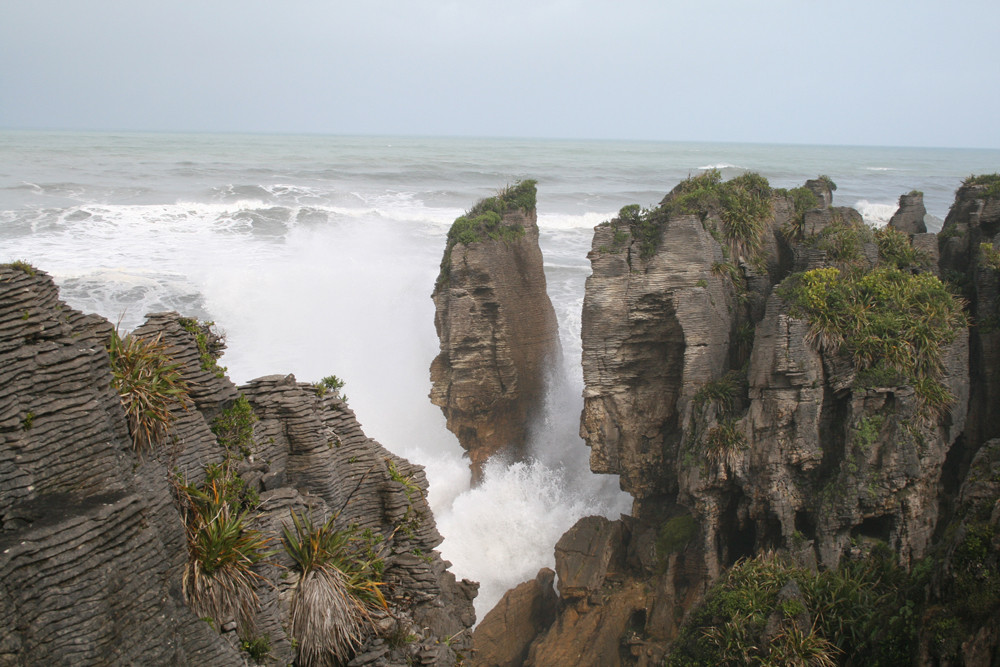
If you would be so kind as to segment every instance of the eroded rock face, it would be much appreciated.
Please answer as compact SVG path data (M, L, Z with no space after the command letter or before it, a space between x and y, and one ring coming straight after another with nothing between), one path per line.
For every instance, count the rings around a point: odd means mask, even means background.
M582 320L583 366L585 386L581 433L591 451L591 467L594 472L620 475L621 488L637 498L674 494L678 490L674 468L686 409L698 385L723 374L728 360L735 296L731 284L712 267L724 261L722 249L695 215L669 219L660 232L658 253L643 259L638 246L626 232L612 225L597 227L590 257L594 271L587 281Z
M547 380L560 356L556 316L548 296L539 245L533 181L528 181L480 203L455 223L449 236L440 276L432 297L436 306L435 323L442 350L431 365L431 401L443 409L449 427L469 455L474 481L479 481L485 460L501 451L516 460L524 456L530 430L544 402Z
M116 389L112 388L107 346L113 327L100 317L83 315L60 302L54 284L44 272L0 266L0 461L0 664L186 664L243 665L247 659L231 618L202 620L188 608L180 581L189 559L184 525L173 484L204 482L207 467L228 461L245 485L259 494L261 503L248 520L279 548L267 561L256 566L260 607L251 619L255 638L268 637L270 658L285 665L295 659L295 648L287 633L290 602L298 576L290 558L280 546L283 527L291 525L291 513L309 513L317 523L336 513L338 528L352 523L369 532L385 559L385 592L393 615L378 619L380 637L367 637L352 664L402 665L455 663L457 652L469 650L476 583L455 580L435 548L441 540L426 500L427 483L422 469L393 454L363 434L351 410L334 394L318 396L317 388L288 376L269 376L236 388L214 363L221 346L202 327L171 312L152 315L133 335L163 340L189 386L189 401L172 409L174 419L161 445L136 453ZM244 451L232 452L221 445L211 427L242 393L258 417ZM389 644L384 637L411 635L411 641ZM455 637L450 647L440 640Z
M960 326L942 352L938 379L954 399L945 411L928 410L913 388L897 377L860 377L848 351L822 339L776 287L789 273L829 267L866 272L882 265L875 240L855 210L832 207L832 183L821 178L806 184L821 206L797 211L792 197L775 192L758 258L726 237L714 196L684 183L664 200L664 215L645 218L630 210L595 230L583 319L585 402L580 431L590 445L592 470L621 475L622 487L634 496L633 516L614 523L590 517L566 534L556 550L562 604L556 622L532 644L526 664L660 664L686 615L699 603L711 583L740 559L776 550L808 568L835 568L859 544L886 543L904 567L930 555L943 499L956 491L965 469L955 459L956 444L968 441L970 337ZM972 230L991 204L966 202L960 193L955 209L969 212L960 224ZM978 650L996 634L995 623L974 630L987 639L971 640ZM942 276L946 258L966 256L957 247L942 249ZM710 204L693 216L693 196ZM930 235L913 232L910 239L925 246ZM935 270L922 265L905 268L909 273ZM683 207L670 203L687 195Z
M898 230L910 234L923 234L927 232L925 220L927 213L923 201L923 193L916 191L907 194L901 195L899 199L899 207L895 214L891 217L888 224Z
M477 667L518 667L524 664L530 645L539 635L547 630L556 616L558 597L553 588L555 572L548 568L542 568L534 580L523 583L506 593L500 601L477 626L473 638L475 652L468 662Z

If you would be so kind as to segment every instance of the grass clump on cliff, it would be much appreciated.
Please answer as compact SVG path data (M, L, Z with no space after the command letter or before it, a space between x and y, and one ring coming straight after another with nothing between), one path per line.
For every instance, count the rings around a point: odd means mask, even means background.
M913 387L925 406L933 413L943 409L954 400L940 380L945 346L953 341L958 331L968 325L961 303L938 278L928 273L914 274L891 267L881 267L867 273L829 268L822 268L790 276L779 288L778 294L790 304L792 316L808 319L811 343L834 352L844 350L853 357L855 367L858 372L886 371L897 375Z
M893 563L888 549L874 548L868 560L846 563L837 569L818 573L795 566L774 555L763 555L739 562L710 589L702 605L691 613L664 664L670 667L716 667L720 665L810 665L830 667L837 665L895 665L910 664L915 643L917 620L913 612L915 606L906 573Z
M923 269L929 266L932 261L929 254L913 247L909 235L887 225L874 233L875 241L878 247L879 261L885 265L901 269Z
M619 222L629 225L633 236L640 244L640 256L646 260L657 251L661 226L673 215L697 215L705 224L714 212L723 223L717 228L713 225L707 227L720 242L725 244L735 257L744 256L751 261L758 258L763 242L764 233L773 217L772 191L766 179L757 173L749 172L725 182L718 170L712 169L681 182L657 209L639 212L638 207L625 207L619 214Z
M213 330L214 322L201 322L194 318L180 318L178 321L183 328L194 336L199 351L200 365L202 370L213 373L217 378L223 378L227 369L217 363L225 346L225 336L217 333Z
M315 525L307 512L301 515L292 512L292 526L283 526L283 547L301 574L291 602L291 633L297 643L298 651L297 664L305 666L343 664L350 660L366 633L374 629L372 613L387 606L381 590L381 559L356 545L362 541L351 529L336 529L334 515L321 525Z
M239 484L234 481L235 474L228 467L209 477L203 485L178 485L178 492L182 505L189 555L182 581L182 588L185 600L198 617L214 619L219 627L235 619L240 637L252 637L255 629L254 617L261 605L255 590L255 582L264 578L251 568L269 555L266 549L271 540L258 531L248 527L249 510L240 498Z
M962 182L963 187L974 186L986 186L985 196L991 198L1000 197L1000 174L996 173L993 174L971 175Z
M179 364L175 363L160 335L153 339L146 339L130 334L122 337L116 328L112 333L108 346L112 375L112 387L118 392L122 406L125 412L134 448L137 452L162 444L173 418L171 408L175 405L186 407L188 396L188 387L181 374Z
M500 189L496 195L479 201L463 215L455 220L447 235L447 241L438 276L438 285L447 279L450 271L451 255L454 246L459 244L466 245L483 242L487 240L502 241L506 243L515 241L525 236L525 230L522 224L505 225L502 219L507 212L521 211L528 213L536 208L536 180L526 179Z
M36 276L37 270L32 265L25 261L21 260L14 260L16 261L1 265L3 268L7 268L19 270L29 276Z
M837 265L843 267L860 266L864 264L866 258L864 252L865 245L876 241L875 230L864 222L846 219L837 211L833 211L831 223L814 236L809 237L805 242L809 245L825 252L828 260Z

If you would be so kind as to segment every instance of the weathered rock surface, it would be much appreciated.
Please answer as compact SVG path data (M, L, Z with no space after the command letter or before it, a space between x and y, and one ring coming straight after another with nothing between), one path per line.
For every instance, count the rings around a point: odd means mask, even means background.
M613 523L591 516L566 533L555 550L561 603L556 621L532 643L525 664L659 665L685 618L715 580L739 559L777 550L806 568L832 569L857 552L857 544L885 543L905 569L923 559L939 563L941 525L967 514L968 496L981 499L978 522L952 530L951 554L969 548L968 536L978 530L984 558L976 577L992 591L982 596L993 606L1000 598L1000 532L995 525L1000 476L976 454L987 438L1000 436L998 422L987 417L1000 407L1000 396L992 384L1000 366L992 331L961 330L943 348L938 379L955 399L944 412L927 411L913 388L897 378L859 379L848 352L819 342L812 329L773 288L790 273L826 267L865 271L880 265L879 250L856 211L832 206L832 184L825 178L806 183L821 205L813 210L795 210L792 198L775 193L757 260L726 245L715 201L682 184L664 200L663 213L643 218L627 210L595 230L583 317L584 407L580 430L590 448L593 471L620 474L622 487L634 496L633 516ZM999 276L975 258L983 241L1000 242L1000 205L979 185L961 188L941 238L941 266L914 266L908 270L966 276L966 292L973 315L998 314ZM992 664L1000 633L994 616L979 609L961 617L953 657L943 661L940 647L923 647L923 664ZM923 200L905 194L895 224L907 228L914 246L936 262L936 237L916 224ZM954 578L941 580L937 605L954 598ZM704 196L709 206L691 214L693 196ZM920 631L930 637L941 629L925 619ZM802 595L786 585L789 607ZM685 197L684 206L670 205L675 197ZM799 631L813 627L804 615Z
M479 480L486 459L502 451L515 460L523 457L531 428L543 404L548 378L559 358L559 343L556 317L547 293L541 252L539 247L534 181L527 181L477 205L453 225L433 298L436 307L435 324L442 349L431 365L431 401L443 409L448 426L469 455L474 482Z
M899 207L895 214L891 217L888 223L891 227L908 234L923 234L927 232L925 220L927 213L923 201L923 193L916 191L907 194L901 195L899 199Z
M135 452L117 391L112 386L107 346L113 327L100 317L83 315L59 301L56 287L46 274L8 265L0 268L0 644L0 664L185 664L244 665L247 660L232 619L200 620L186 605L180 579L189 559L185 529L171 480L204 481L207 466L230 460L246 485L260 494L260 505L250 522L277 546L293 512L309 512L317 522L337 513L340 528L353 523L377 538L385 563L385 591L392 614L378 620L379 636L368 637L351 665L451 664L469 647L476 583L455 580L435 548L441 540L426 502L427 483L422 469L396 456L363 434L351 410L334 394L319 396L316 387L283 375L261 378L237 389L214 363L222 344L203 327L170 312L153 315L133 335L164 341L188 384L190 399L172 410L174 418L163 444L150 451ZM290 559L281 549L256 567L260 607L252 619L257 639L267 637L269 660L284 665L296 658L292 640L287 634L290 600L297 578ZM242 392L258 417L246 452L229 453L212 431L214 421Z
M530 646L539 634L547 630L556 616L558 597L553 588L555 572L548 568L542 568L534 580L523 583L506 593L501 600L476 627L473 637L475 653L468 663L478 667L515 667L524 664Z

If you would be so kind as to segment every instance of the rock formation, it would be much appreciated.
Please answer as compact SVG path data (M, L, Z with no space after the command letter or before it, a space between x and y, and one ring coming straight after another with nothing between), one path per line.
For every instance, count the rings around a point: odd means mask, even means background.
M911 192L900 196L898 210L891 218L888 224L892 227L908 234L923 234L927 232L925 220L927 213L923 201L923 193L916 191Z
M1000 259L992 244L1000 230L1000 193L991 179L970 179L960 191L941 237L940 269L929 236L918 229L873 231L851 209L832 207L833 182L823 177L788 191L773 190L753 174L724 183L715 172L679 184L652 212L629 206L595 231L583 316L584 408L580 423L595 472L615 473L634 500L632 516L612 522L591 517L580 521L555 547L560 599L557 619L539 628L523 664L642 665L686 664L697 656L709 663L766 659L782 665L793 636L806 637L828 655L876 655L887 664L992 664L1000 645L995 617L1000 608L999 479L982 446L1000 427L985 416L1000 405L991 381L998 368L990 326L968 328L962 305L935 276L962 276L974 323L996 314ZM892 631L882 647L844 638L816 612L818 582L840 582L842 577L879 591L879 602L857 603L882 635ZM729 601L725 616L716 606L698 613L700 601L727 595L727 587L760 586L756 605L743 609ZM894 220L905 220L922 202L907 200ZM964 602L976 580L981 583L975 603ZM933 590L923 583L926 571L937 572ZM904 607L919 615L914 621L897 616ZM742 658L721 650L742 645Z
M470 458L474 482L480 480L486 459L502 451L516 460L524 455L529 432L544 402L547 380L560 356L556 317L547 293L538 236L534 181L524 181L476 204L467 214L457 219L450 230L439 277L432 297L436 306L435 323L442 350L431 365L431 401L443 409L449 429L455 434Z
M292 512L320 523L335 515L335 526L365 540L380 564L387 609L377 613L351 665L453 664L468 647L477 584L456 581L434 547L441 541L425 499L427 484L421 468L397 457L363 434L349 407L335 394L287 376L270 376L236 388L215 361L223 345L207 326L171 313L154 314L132 334L136 339L162 343L186 385L185 397L172 402L168 429L151 447L137 447L113 379L108 347L114 328L101 317L81 314L62 303L50 276L22 263L0 267L0 629L0 664L181 664L244 665L250 657L262 664L289 664L297 656L288 615L300 573L282 546L283 529L292 529ZM204 618L191 610L192 511L196 489L228 489L246 502L243 536L258 530L275 552L252 567L254 603L250 614ZM242 422L232 417L245 405Z

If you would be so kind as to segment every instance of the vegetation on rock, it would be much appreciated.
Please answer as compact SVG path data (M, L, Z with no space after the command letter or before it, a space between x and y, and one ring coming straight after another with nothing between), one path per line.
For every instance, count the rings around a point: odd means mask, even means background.
M926 407L934 411L943 410L953 399L940 380L944 349L968 323L961 302L933 275L926 273L916 275L890 267L881 267L869 272L823 268L792 275L779 287L778 294L790 304L792 316L807 319L811 325L810 335L814 344L834 352L842 349L852 356L856 371L887 371L899 376L912 386Z
M268 556L266 549L271 539L248 527L249 511L238 496L240 486L233 478L235 473L227 472L212 477L200 485L177 485L185 523L189 557L182 579L184 599L198 616L214 619L220 625L235 619L241 637L252 637L255 629L254 617L261 605L255 590L255 582L264 579L251 568Z
M168 353L168 347L159 335L153 339L146 339L130 334L122 337L116 328L112 333L108 346L112 372L112 387L118 392L127 420L134 447L138 451L156 446L162 443L172 419L171 407L175 405L186 407L189 389L180 372L179 366Z
M372 613L387 606L381 590L381 558L358 546L360 542L371 543L358 537L353 529L337 529L334 524L337 516L332 516L323 524L316 526L307 512L301 515L292 512L293 527L283 526L283 546L301 573L291 604L291 633L298 645L298 664L307 667L346 664L360 644L366 631L373 629Z
M876 545L864 560L848 561L835 570L817 572L799 567L777 555L765 554L738 562L711 588L702 605L692 613L664 663L671 667L686 667L728 665L910 665L918 622L915 597L920 593L919 582L895 564L892 553L883 545Z
M238 456L244 457L249 456L252 452L254 424L257 422L257 418L246 396L240 395L232 404L221 412L213 421L211 429L216 436L218 441L227 451L227 457Z
M450 271L451 255L454 246L459 244L466 245L483 242L487 240L502 241L506 243L522 238L525 234L524 225L516 224L504 225L503 218L506 213L516 211L530 212L536 208L536 180L526 179L500 189L496 195L479 201L462 216L456 219L448 232L446 246L442 260L438 283L446 279Z
M994 172L993 174L971 175L962 182L963 187L974 186L986 186L986 191L985 193L988 198L1000 197L1000 174Z
M697 215L718 240L725 245L735 257L744 256L749 260L758 259L765 231L773 216L770 185L764 177L756 173L749 172L725 182L716 168L681 182L658 208L641 212L637 206L623 207L614 226L627 225L640 246L640 255L644 260L652 257L658 246L661 226L673 215ZM717 213L722 222L720 229L707 222L711 213Z
M0 265L4 268L9 268L19 270L30 276L35 276L37 271L32 265L25 261L21 260L16 260L6 264Z
M201 322L194 318L180 318L178 321L184 329L195 337L200 356L200 363L202 370L213 373L220 378L224 377L227 369L218 365L218 359L225 346L224 335L217 334L213 329L215 322Z
M924 251L914 248L908 234L887 225L874 233L874 238L878 248L879 259L882 264L904 270L912 269L919 270L926 269L932 261L930 256Z
M864 264L865 257L864 252L864 246L875 242L875 232L867 223L847 220L837 211L833 210L833 221L817 234L806 239L805 243L825 252L828 260L838 266L845 267L858 266Z

